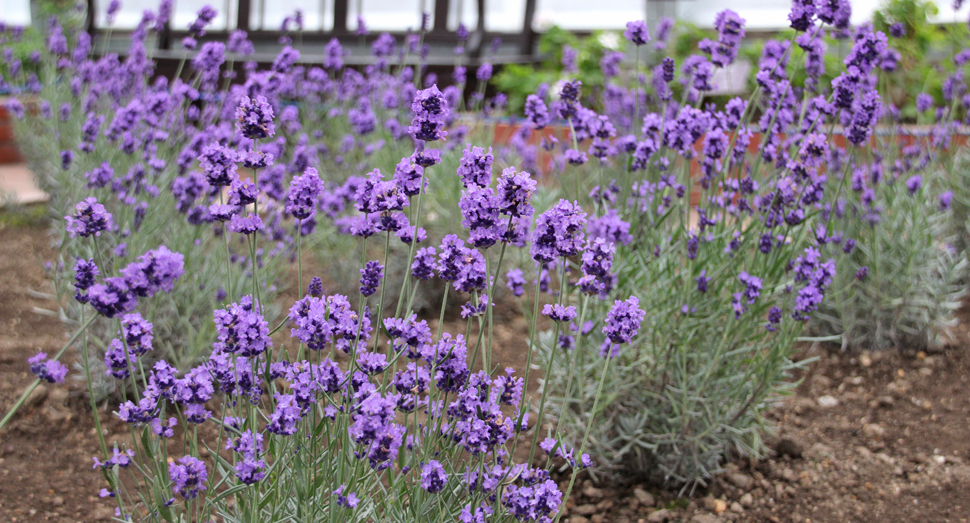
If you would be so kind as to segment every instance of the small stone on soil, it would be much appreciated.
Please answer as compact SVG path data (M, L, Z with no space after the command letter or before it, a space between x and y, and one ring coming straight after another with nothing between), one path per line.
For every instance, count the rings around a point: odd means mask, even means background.
M633 490L634 495L641 505L645 507L650 507L654 506L656 502L654 496L650 493L643 489L638 487Z
M839 404L838 400L834 397L830 395L826 395L818 398L818 405L824 408L829 408L837 406Z

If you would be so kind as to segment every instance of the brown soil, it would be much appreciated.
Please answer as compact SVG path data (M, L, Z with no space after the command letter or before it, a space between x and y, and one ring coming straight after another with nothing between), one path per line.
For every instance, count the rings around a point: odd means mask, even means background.
M0 521L106 521L114 513L97 500L103 478L92 470L92 458L97 452L90 412L83 409L80 383L75 382L62 386L42 386L35 390L27 405L0 435ZM0 224L0 346L0 409L4 414L33 379L25 360L40 351L55 353L67 340L66 330L57 317L38 313L35 309L56 309L56 303L28 291L53 292L42 264L55 256L44 227L38 225L18 226ZM70 366L71 352L63 360Z
M616 521L629 523L674 521L713 522L970 522L970 357L966 333L960 344L936 355L895 353L845 355L819 348L805 350L799 357L819 359L809 365L795 394L770 413L780 428L771 455L762 460L736 460L706 489L686 498L644 486L619 489L597 488L587 482L578 486L563 520L575 523ZM99 449L80 381L43 388L0 435L0 521L109 521L114 509L96 495L104 483L91 464ZM5 413L31 380L25 360L40 350L56 352L68 337L58 318L40 313L35 309L55 309L55 302L27 291L51 292L42 264L53 257L43 226L11 226L0 223L0 393L0 414ZM495 364L524 370L525 356L521 341L527 326L511 310L499 312L506 319L497 330ZM108 414L101 415L109 441L125 438L125 427ZM304 280L316 272L305 265Z

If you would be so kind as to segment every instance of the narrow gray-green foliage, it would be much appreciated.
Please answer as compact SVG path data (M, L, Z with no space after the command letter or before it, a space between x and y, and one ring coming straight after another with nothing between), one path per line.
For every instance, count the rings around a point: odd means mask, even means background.
M921 179L921 187L914 191L907 187L908 175L899 176L887 168L884 180L873 181L872 167L856 172L855 178L864 180L864 190L846 190L832 219L830 229L841 233L840 241L830 243L828 251L846 250L846 241L853 240L856 246L849 254L840 256L831 299L826 300L813 320L812 331L822 337L841 335L841 348L856 350L920 350L939 347L951 341L951 329L957 322L954 313L961 305L964 296L968 263L965 256L965 233L954 226L960 214L967 212L962 194L966 195L968 178L960 178L959 170L947 171L941 161ZM942 210L939 195L952 188L954 196L949 210ZM874 203L870 205L861 201L865 188L874 190Z

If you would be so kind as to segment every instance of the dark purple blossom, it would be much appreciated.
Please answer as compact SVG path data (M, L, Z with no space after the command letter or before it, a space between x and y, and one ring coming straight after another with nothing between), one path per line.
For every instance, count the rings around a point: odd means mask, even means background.
M324 187L316 169L311 167L306 169L304 174L294 177L291 183L286 199L285 211L300 220L306 219L314 215L316 211L316 204L319 199Z
M239 234L250 235L262 230L263 230L264 226L262 219L257 215L251 212L245 218L240 214L233 215L228 226L228 230Z
M65 217L66 223L66 229L72 237L82 236L80 237L100 236L102 231L111 230L114 226L111 214L93 197L89 197L76 204L76 214Z
M610 273L616 248L614 243L603 238L596 238L588 241L582 256L581 270L583 275L577 282L583 292L590 294L596 294L604 297L612 290L614 278Z
M499 221L500 217L497 202L497 198L492 188L472 185L469 189L463 191L459 204L463 219L462 226L470 230L469 243L475 247L487 248L497 243L501 235Z
M205 173L207 182L213 187L221 187L230 185L235 178L237 167L236 161L237 157L236 153L232 150L217 143L207 146L199 157L200 164Z
M379 262L371 260L367 262L364 268L360 269L361 276L360 283L360 292L364 297L368 297L374 294L379 286L384 274L384 268Z
M603 329L603 333L609 341L615 344L629 343L639 332L640 325L645 316L645 311L639 308L639 300L635 295L625 301L617 300L607 315Z
M457 173L466 188L474 186L485 187L491 183L493 157L491 147L486 154L482 147L474 147L468 143L461 158Z
M445 471L443 466L436 460L431 460L430 462L422 466L421 477L421 488L430 493L434 493L441 492L446 486L448 479L448 475Z
M564 306L560 304L545 304L541 313L556 322L571 322L577 316L577 312L575 306Z
M526 283L522 270L518 268L515 268L508 271L505 276L507 286L514 296L522 296L525 290L524 287Z
M355 196L355 206L358 211L365 213L384 213L402 210L409 205L409 200L394 181L385 181L379 169L374 169L357 189Z
M182 456L177 462L173 461L169 463L168 468L170 479L173 484L173 491L179 494L186 500L193 499L201 492L206 490L207 472L204 462L192 456Z
M702 270L699 276L695 279L697 283L697 290L702 293L706 293L708 289L708 285L710 280L706 275L706 270Z
M174 287L174 283L184 274L184 256L180 253L171 251L163 245L154 250L149 250L136 260L120 271L125 280L128 289L137 296L146 297L151 297L157 292L161 291L170 292Z
M280 435L291 435L296 433L297 429L297 424L302 418L302 410L296 400L296 396L292 394L282 394L278 393L275 395L276 403L276 407L266 428L269 432Z
M424 168L413 161L412 157L405 157L396 165L393 177L394 182L403 193L407 196L413 196L418 194L422 189L422 183ZM424 179L423 184L426 189L428 184L428 180Z
M119 379L127 379L130 375L130 368L137 360L135 355L128 352L126 355L126 348L122 342L117 339L113 339L107 346L104 357L104 362L106 369L105 374Z
M274 114L273 108L264 96L258 95L253 98L246 96L242 98L235 112L236 122L236 129L246 138L256 140L275 136L275 126L273 122Z
M443 238L437 269L441 279L452 282L455 289L464 292L470 292L474 290L485 290L486 284L485 259L479 251L465 247L464 241L451 233Z
M428 142L444 139L447 133L444 131L445 121L450 115L450 111L447 101L435 84L431 87L420 91L416 95L411 107L414 117L411 123L410 132L416 140Z
M102 463L98 458L94 458L94 468L110 469L116 466L127 469L131 464L131 458L135 456L134 450L128 449L120 452L116 446L113 450L113 455Z
M798 31L804 31L813 26L815 17L817 10L814 0L793 0L791 12L789 13L788 18L790 21L790 27Z
M114 172L109 162L103 162L101 165L84 174L87 181L87 188L100 188L106 186L112 182L114 176Z
M534 209L530 203L531 197L537 186L537 182L531 178L530 173L522 171L517 173L514 167L504 169L498 181L496 192L497 196L497 206L500 213L508 216L519 217L525 217L532 216Z
M626 23L626 29L623 34L626 39L637 46L645 45L650 39L649 31L645 22L641 20L631 21Z
M549 124L550 120L548 109L542 98L534 94L530 94L527 98L525 104L525 115L532 124L533 128L537 130L542 129Z
M104 278L103 283L92 285L88 291L88 301L98 312L108 318L112 318L119 314L133 310L137 304L136 295L129 288L125 278L119 277Z
M512 516L521 521L548 521L555 517L560 509L563 495L554 481L547 479L530 486L524 486L510 485L506 487L502 499L502 503Z
M47 354L43 352L39 353L27 360L31 371L38 379L52 383L63 383L66 375L68 371L67 367L56 360L47 360Z
M86 260L80 257L74 266L75 276L75 286L76 292L75 299L82 303L86 303L88 298L85 292L96 283L96 279L100 272L93 259Z
M561 256L566 257L578 254L582 246L584 238L583 228L586 221L586 214L577 202L572 203L562 198L555 206L538 217L532 236L532 245L530 249L530 253L534 260L541 262L550 262Z
M436 258L436 251L434 247L425 247L417 250L415 254L415 258L411 266L411 275L420 280L426 281L430 279L434 276L434 271L436 267L435 256Z
M922 177L919 175L914 175L906 180L905 184L910 195L914 195L921 189L922 185Z
M140 356L152 350L153 330L153 325L143 318L138 312L126 314L121 318L121 334L130 353L137 356Z
M951 205L951 202L953 195L952 191L947 191L940 194L939 197L939 208L944 211L950 209Z
M215 353L222 352L236 354L246 357L253 357L261 354L272 348L272 342L269 336L268 324L259 311L259 304L254 302L252 296L245 296L237 303L233 303L224 309L214 310L213 315L216 327L217 340L213 347Z

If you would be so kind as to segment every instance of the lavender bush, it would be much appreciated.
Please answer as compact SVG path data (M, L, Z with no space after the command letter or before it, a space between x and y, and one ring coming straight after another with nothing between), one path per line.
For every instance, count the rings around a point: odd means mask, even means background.
M967 261L959 233L953 226L957 212L951 210L952 191L942 190L958 184L959 170L945 171L945 163L936 168L919 166L930 163L922 156L935 154L929 144L909 146L903 153L908 159L891 166L876 156L871 163L853 169L847 188L834 210L830 223L835 232L818 231L828 253L841 253L833 297L825 302L813 325L817 334L824 337L840 337L843 348L880 350L889 348L921 350L940 347L952 340L950 328L957 323L954 313L960 306L964 295Z
M57 361L76 342L97 422L96 375L117 381L122 400L114 414L132 428L132 446L109 449L97 427L102 451L93 461L107 482L100 495L116 503L118 519L251 521L278 518L375 520L551 520L557 517L564 495L545 467L531 465L537 447L580 470L591 464L586 453L552 440L530 445L530 462L513 462L519 434L530 428L525 382L512 369L492 369L493 299L507 245L529 243L528 229L517 224L535 213L530 202L536 183L528 173L509 168L496 180L489 165L476 165L460 182L466 187L458 208L472 234L467 240L450 233L430 247L420 226L422 197L440 156L426 146L445 139L453 105L435 86L413 91L409 127L415 161L428 171L411 170L391 179L376 171L352 184L346 201L358 214L349 217L363 257L356 303L341 294L326 294L319 279L310 280L305 295L292 305L284 321L270 323L272 289L258 258L260 242L277 241L280 253L301 253L303 240L334 201L317 170L298 149L287 155L286 139L269 141L286 122L282 94L260 83L286 75L293 66L293 50L285 49L268 71L252 70L246 84L215 98L221 49L204 44L193 62L198 71L192 84L139 83L149 76L141 40L156 19L149 12L136 34L128 61L121 66L111 54L102 60L135 83L97 87L92 77L77 76L87 111L79 130L81 152L91 154L92 170L51 176L44 185L65 195L89 192L64 216L62 252L85 252L74 265L71 286L82 326L57 355L39 354L29 362L39 381L63 382L66 368ZM173 351L152 359L161 334L190 327L156 312L192 281L193 262L212 267L223 290L207 321L193 309L191 320L206 323L205 333L186 340L201 358L186 358L184 372L176 368ZM465 335L432 328L412 311L417 286L451 286L464 297ZM541 219L553 224L567 208L574 239L548 244L547 234L532 239L550 259L578 254L585 212L565 200ZM134 160L136 175L117 180L114 169L115 141L148 163L150 179ZM633 299L604 328L621 330L626 343L636 334L641 316ZM385 273L392 236L406 243L408 272L395 280ZM97 340L89 335L95 322L108 324L103 371L90 365ZM194 240L181 245L188 255L163 245L142 252L135 241L177 240L194 229ZM172 128L185 129L182 147L156 147ZM115 112L102 141L98 97ZM172 92L200 104L166 111ZM64 149L61 168L69 172L77 159L73 150ZM367 259L369 238L383 254L383 261ZM199 13L199 31L215 14L207 7ZM248 247L247 264L234 257L233 246ZM387 297L388 289L403 289L395 307ZM297 287L304 289L302 265L297 265ZM148 229L149 218L163 220L179 218ZM165 152L176 165L168 178ZM240 167L251 169L252 178L241 177ZM56 56L68 52L58 46L48 50ZM149 208L145 199L159 206L158 216ZM489 249L500 251L493 266ZM22 399L1 422L6 425Z
M73 296L73 269L79 260L94 262L103 275L129 264L146 251L164 246L184 255L185 281L176 292L157 298L147 316L156 326L153 342L159 356L151 355L149 363L160 357L183 369L198 362L214 329L205 319L211 310L252 280L245 272L258 270L262 294L271 301L287 265L275 262L296 255L295 229L285 217L279 192L265 192L266 227L257 226L259 241L248 242L249 235L228 238L237 210L254 203L256 173L261 166L259 156L242 158L236 147L227 153L224 177L210 159L205 170L196 162L221 143L235 144L244 137L232 134L233 107L219 100L218 63L195 60L192 84L154 79L154 64L147 56L144 41L160 19L146 17L134 34L128 56L123 60L113 53L96 59L90 56L91 44L85 33L77 33L77 43L68 51L64 31L52 21L47 49L38 63L40 75L15 76L7 80L11 86L23 85L23 99L37 116L16 121L17 138L37 182L51 197L48 209L55 220L51 235L61 254L55 270L55 286L61 298ZM83 201L93 198L112 219L107 231L91 242L72 231L62 218L82 212ZM119 328L111 322L99 321L87 332L95 337L90 364L103 370L103 350ZM76 326L85 322L81 308L67 301L62 315ZM114 390L114 383L107 379L95 385L100 394ZM273 319L281 310L271 306L266 313ZM245 173L236 177L237 164ZM25 104L13 101L22 110Z
M945 228L949 200L943 184L960 183L946 173L949 139L964 112L956 97L966 89L960 68L950 79L949 108L940 109L931 135L900 151L897 110L882 101L877 85L890 83L897 57L884 35L867 26L848 28L848 3L815 4L796 2L789 19L796 32L789 41L767 41L758 65L756 92L748 99L733 98L722 107L703 104L714 70L734 61L743 32L743 19L727 10L715 20L719 39L700 42L701 53L687 58L678 77L669 58L655 66L651 92L642 101L657 103L658 109L647 108L642 127L610 143L590 132L588 153L578 152L584 130L599 125L594 114L585 118L568 83L560 93L559 112L578 137L562 156L569 165L597 164L599 184L591 192L597 214L587 232L614 244L616 255L589 247L581 259L561 269L562 303L576 303L581 320L561 324L540 338L541 357L548 360L544 386L558 420L549 433L568 440L582 427L591 426L590 445L598 466L592 470L616 480L634 475L669 484L691 486L708 478L730 454L759 455L770 427L761 414L791 386L789 352L808 322L813 341L843 341L845 347L925 346L943 336L962 295L963 256ZM610 394L597 403L587 376L600 374L594 356L615 349L588 334L597 324L583 319L611 289L638 296L646 314L643 337L616 355L616 365L604 374ZM851 40L829 92L819 90L825 59L824 34ZM687 201L692 169L699 175L700 205ZM633 24L626 35L633 45L645 45L641 30ZM875 175L863 183L861 172L888 170L882 184ZM859 265L877 265L880 273L868 280ZM792 87L790 77L806 74L805 90ZM756 155L748 152L754 129L761 133ZM790 60L795 45L805 51L805 62ZM889 138L874 136L880 121L885 123ZM886 211L882 220L872 216L876 207Z

